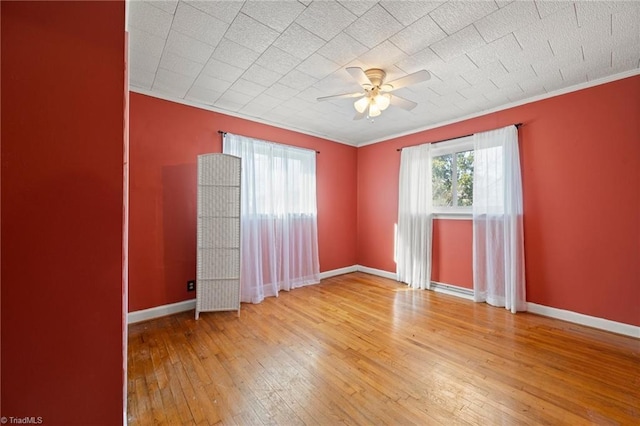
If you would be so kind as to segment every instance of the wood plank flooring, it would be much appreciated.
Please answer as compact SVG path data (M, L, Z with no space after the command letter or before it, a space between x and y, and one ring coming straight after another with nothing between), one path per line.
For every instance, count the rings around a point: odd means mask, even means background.
M358 272L324 280L320 284L286 292L257 305L243 304L239 319L235 312L205 313L196 322L192 311L129 326L128 391L128 420L130 425L175 424L284 425L406 425L499 425L640 425L640 340L526 313L513 315L505 310L430 291L411 290L393 281Z

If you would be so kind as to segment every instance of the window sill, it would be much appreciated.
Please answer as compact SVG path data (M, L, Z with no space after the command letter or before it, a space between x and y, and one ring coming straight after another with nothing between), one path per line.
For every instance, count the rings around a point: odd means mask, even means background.
M473 212L437 212L433 214L433 219L459 220L473 220Z

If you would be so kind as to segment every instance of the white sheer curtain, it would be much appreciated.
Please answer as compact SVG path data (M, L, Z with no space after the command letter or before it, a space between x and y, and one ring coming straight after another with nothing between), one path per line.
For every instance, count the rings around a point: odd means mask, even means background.
M517 129L514 125L500 129L474 134L473 224L473 255L474 297L476 301L507 308L513 313L526 310L523 228L523 213L522 190Z
M241 236L242 240L241 302L260 303L265 297L276 296L280 290L287 290L319 282L316 188L316 153L310 150L277 144L232 134L226 132L223 142L223 152L242 158L241 206Z
M401 152L401 160L399 182L399 197L398 220L396 242L397 279L408 284L413 288L422 289L429 289L431 280L432 216L432 181L430 149L430 144L424 144L419 146L403 148Z

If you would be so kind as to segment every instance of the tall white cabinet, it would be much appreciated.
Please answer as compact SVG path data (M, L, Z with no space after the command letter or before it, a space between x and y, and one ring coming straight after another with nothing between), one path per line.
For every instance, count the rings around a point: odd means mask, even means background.
M198 319L201 312L215 311L240 310L240 266L241 262L240 241L240 200L241 158L225 154L206 154L198 156L197 221L197 260L196 283L196 307L195 318Z

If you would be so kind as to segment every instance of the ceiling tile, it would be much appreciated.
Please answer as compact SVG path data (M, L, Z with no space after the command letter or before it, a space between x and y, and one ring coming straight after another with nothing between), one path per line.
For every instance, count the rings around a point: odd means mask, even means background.
M321 79L339 69L341 67L339 65L329 60L318 54L314 54L301 63L296 69L300 71L317 79Z
M170 30L173 17L173 15L153 6L149 3L140 1L141 2L129 2L129 14L128 25L129 29L136 28L149 34L166 39Z
M160 37L152 35L143 31L132 28L129 31L129 49L132 53L131 57L138 53L145 55L160 58L164 49L166 40Z
M210 76L218 78L225 81L232 82L239 78L244 72L244 69L231 65L213 58L211 58L207 63L202 70L203 73Z
M259 84L266 87L270 86L279 80L282 76L282 74L270 70L266 68L254 63L251 67L249 67L243 75L242 78L249 81Z
M185 3L180 3L177 8L173 22L172 29L211 46L216 46L220 41L228 28L228 24L211 16L200 10L190 6Z
M139 69L132 66L129 70L129 82L131 86L144 89L151 89L155 78L155 72L151 72L143 69Z
M193 78L197 77L203 68L203 64L186 59L169 52L168 52L163 55L159 65L160 68Z
M297 70L293 70L279 80L279 83L297 90L300 91L304 90L316 83L319 80Z
M449 61L440 63L434 63L427 69L442 80L448 80L465 73L478 68L468 57L467 55L462 55L456 57Z
M625 10L624 12L616 13L612 14L612 35L615 45L632 44L640 45L640 2L638 2L637 7Z
M576 14L579 28L580 27L591 24L595 21L601 20L610 21L610 15L614 13L623 13L636 8L640 7L639 1L619 1L576 1L575 6Z
M447 81L437 80L430 84L429 87L432 92L440 96L448 96L458 94L460 90L470 87L469 83L460 77L456 76L448 79Z
M134 68L138 70L142 70L155 74L156 71L160 62L160 56L156 56L142 52L131 56L129 64L130 68Z
M573 10L574 6L573 1L559 1L539 0L535 2L540 17L544 19L546 17L556 12L561 9L571 7Z
M591 60L586 60L581 63L573 64L564 67L560 69L562 75L564 80L570 80L579 77L586 77L590 73L596 72L602 69L611 68L611 54Z
M155 0L151 1L147 1L146 3L150 3L149 4L166 12L172 14L174 14L178 3L178 0ZM131 15L128 16L131 18Z
M261 53L265 50L275 41L279 34L278 32L255 20L240 12L225 34L225 38L233 41L256 52Z
M483 67L504 57L508 57L514 53L522 50L520 46L513 35L512 33L499 39L485 45L467 54L472 61L479 67Z
M493 76L497 77L507 73L507 71L503 65L500 61L496 61L479 68L473 69L463 73L461 73L461 77L466 81L472 85L474 85L486 81Z
M561 37L564 35L574 33L577 29L577 22L574 8L563 8L552 14L523 28L517 29L513 32L519 43L525 49L534 45L538 45L550 38Z
M153 85L153 89L166 94L180 98L183 98L193 83L194 79L190 77L167 70L163 69L158 69Z
M427 48L410 56L410 57L401 61L396 64L399 68L408 73L412 73L424 69L430 70L435 65L443 65L444 61L429 48Z
M221 93L227 90L231 86L232 82L226 81L219 78L203 74L202 74L197 77L193 85Z
M188 4L228 24L231 24L239 12L243 5L243 2L239 1L215 1L207 0L199 1L183 0Z
M403 27L397 20L379 5L376 5L359 18L344 31L365 46L372 48L386 39L400 31Z
M318 50L324 43L322 39L299 25L293 23L286 31L281 34L273 44L276 47L300 59L305 59Z
M510 72L530 64L535 64L552 60L554 56L553 52L550 47L549 43L544 42L537 46L513 52L512 54L501 58L501 62L508 71Z
M263 92L263 93L257 96L253 99L252 103L258 104L267 108L268 109L270 109L282 103L282 100L269 95Z
M487 80L479 84L476 84L472 86L462 88L457 91L465 98L470 99L480 97L485 94L497 90L498 88L491 80Z
M454 34L443 39L431 45L432 50L445 61L448 61L456 57L464 54L487 44L486 43L477 31L474 26L470 25Z
M327 58L340 65L344 65L366 52L369 49L345 33L340 33L334 38L319 49L318 53Z
M342 0L338 2L344 7L357 16L361 16L377 3L377 0L365 0L367 1L359 0Z
M301 61L301 60L288 53L285 52L277 47L271 46L260 56L256 62L256 64L260 65L268 69L279 73L283 75L287 73L298 65Z
M227 90L225 93L220 96L216 102L216 106L232 111L236 111L240 109L251 101L254 97L248 95L231 90Z
M339 3L326 1L317 1L311 3L308 7L298 18L296 22L303 27L314 34L325 40L330 40L343 30L357 18L357 17Z
M499 8L494 2L482 1L465 2L461 1L450 1L430 12L431 16L435 21L447 34L451 35L479 19L493 12Z
M565 50L556 54L551 58L541 61L533 61L532 66L538 76L558 72L560 68L571 65L575 63L581 63L584 59L581 47L579 46L572 49Z
M612 51L612 66L616 68L622 68L622 70L626 70L638 67L638 62L640 59L640 49L638 48L639 44L631 43L632 44L619 45L614 47Z
M498 88L502 88L514 85L521 81L537 77L533 69L530 65L528 65L521 68L508 73L497 76L492 77L491 80Z
M213 52L214 48L207 44L172 30L169 35L165 48L165 52L170 52L187 59L203 64L207 62Z
M351 144L382 139L496 107L586 82L640 69L640 1L552 1L452 0L447 2L407 1L296 0L257 1L192 1L140 2L129 2L129 85L159 96L186 97L191 103L233 112L238 115ZM359 91L359 86L345 70L345 66L380 67L387 71L387 82L424 68L432 72L430 81L397 90L394 94L419 102L412 112L391 108L372 124L366 120L353 122L353 99L317 102L317 97Z
M445 3L444 1L424 1L420 0L398 1L392 0L394 1L383 1L379 4L392 15L396 19L405 26L410 25L426 15L433 10Z
M260 55L260 54L250 49L240 45L230 40L223 38L216 48L212 56L214 58L218 60L240 68L248 68Z
M297 17L306 7L300 3L289 1L247 1L242 8L243 13L277 31L280 32L284 31Z
M264 94L268 95L280 100L281 102L286 100L293 96L297 95L299 91L295 89L288 87L278 83L276 83L265 91Z
M536 7L533 1L514 1L503 8L475 22L474 25L485 40L491 42L508 34L519 28L522 28L540 20Z
M252 101L248 103L238 110L240 113L245 114L249 116L256 117L260 117L271 109L271 107L265 106Z
M189 90L185 96L185 99L206 104L209 105L213 105L217 99L221 96L222 92L219 92L194 85Z
M392 42L406 53L411 55L446 37L447 36L433 20L430 16L427 15L417 21L391 37L390 40Z
M257 96L266 90L266 87L247 80L242 78L233 83L229 90L244 94L253 97Z
M366 68L383 68L385 71L391 68L395 63L403 61L409 57L403 51L399 49L392 43L388 41L386 41L358 57L358 61Z

